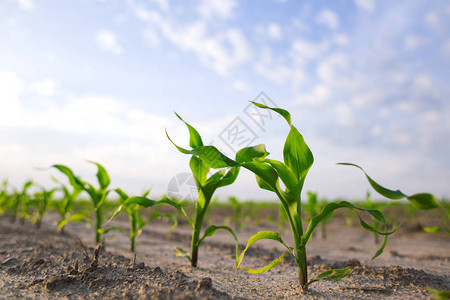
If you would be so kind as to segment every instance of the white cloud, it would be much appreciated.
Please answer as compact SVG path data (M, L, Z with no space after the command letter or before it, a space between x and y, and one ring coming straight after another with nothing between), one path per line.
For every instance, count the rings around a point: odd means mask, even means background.
M228 75L230 69L251 59L252 52L249 44L241 30L234 28L229 28L212 36L208 32L208 27L206 22L201 20L181 26L177 26L164 19L161 15L154 13L148 14L147 21L160 30L162 35L174 44L182 49L194 52L198 57L202 63L213 69L219 74L223 76Z
M292 22L294 26L298 29L302 31L309 31L310 29L309 25L308 25L303 21L301 19L295 18Z
M270 23L268 27L268 35L271 39L276 40L277 40L281 39L282 35L282 32L280 26L276 23Z
M324 81L330 83L336 80L335 71L342 73L346 70L349 64L348 59L346 55L342 53L335 53L321 60L317 67L317 71L318 77Z
M345 127L350 126L354 124L353 115L353 111L351 107L345 104L340 104L335 107L335 112L338 124Z
M207 19L220 18L225 19L229 19L233 17L233 11L237 4L234 0L202 0L197 9L198 13L203 17Z
M339 27L339 18L337 14L333 11L329 9L324 9L318 14L316 18L316 22L325 26L332 30L337 30Z
M322 83L316 84L310 93L299 94L295 97L294 102L294 103L299 105L318 106L322 105L327 102L330 98L332 94L332 92L330 88L326 85Z
M342 33L338 34L337 33L334 37L335 43L341 46L345 46L349 44L349 39L347 35Z
M13 73L0 70L0 126L9 126L17 124L21 119L20 115L21 109L19 98L24 89L24 85L20 79Z
M32 0L17 0L17 4L18 3L20 8L24 10L29 10L34 8L34 1Z
M145 29L144 30L142 34L142 35L146 44L151 47L156 47L160 45L160 39L158 34L154 28L152 27L150 27Z
M313 93L316 100L317 104L321 104L327 102L331 95L331 91L329 87L327 85L323 84L319 84L315 86Z
M318 58L322 56L325 51L329 48L329 44L325 42L317 43L302 39L297 39L292 42L291 51L291 57L293 61L299 64L304 64L308 60L313 60Z
M440 121L441 117L439 113L439 112L431 110L426 112L422 115L422 117L425 122L432 123L437 123Z
M428 27L435 31L440 31L442 26L441 23L439 15L435 12L430 12L426 14L425 18L425 22Z
M424 43L424 39L416 35L409 35L405 37L404 42L404 46L406 50L413 51L419 49Z
M442 54L445 58L450 59L450 40L448 40L443 44L442 49Z
M238 91L246 93L250 92L251 88L244 82L239 80L235 80L233 84L233 88L234 88Z
M407 146L411 145L412 141L412 139L411 135L407 132L398 132L396 135L396 140L400 145Z
M156 3L159 7L161 10L166 11L169 9L169 0L151 0L151 1Z
M375 9L375 1L373 0L354 0L355 5L360 9L370 12L373 12Z
M286 84L289 80L291 77L292 73L292 69L289 68L283 65L277 64L273 65L269 65L261 63L257 63L255 66L255 71L260 75L279 85Z
M48 79L43 79L45 80L35 82L31 84L30 88L38 94L38 95L42 96L46 96L48 97L53 95L57 86L57 84L54 80Z
M372 136L376 137L380 137L382 135L383 131L382 126L378 125L376 125L372 127L371 132Z
M96 34L95 39L96 42L100 49L118 55L122 54L123 50L121 46L119 45L115 34L112 32L108 30L101 30Z
M431 77L429 75L425 74L418 74L414 79L414 87L420 92L430 92L433 86L433 81Z

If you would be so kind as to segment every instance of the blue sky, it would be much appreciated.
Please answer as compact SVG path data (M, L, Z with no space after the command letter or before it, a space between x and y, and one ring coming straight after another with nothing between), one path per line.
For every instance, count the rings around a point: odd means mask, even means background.
M272 115L261 125L247 101L257 99L288 109L292 113L294 122L315 155L315 162L305 183L305 191L314 191L327 198L345 197L354 199L364 197L369 185L357 170L334 164L343 161L361 164L374 179L391 188L399 188L406 193L431 192L439 197L450 196L450 86L450 3L446 1L380 1L366 0L344 1L256 1L84 0L76 1L2 0L0 9L0 178L8 178L12 184L18 186L29 178L51 186L50 175L59 175L52 171L41 171L34 169L58 163L66 164L87 179L94 179L95 167L85 162L86 159L98 161L110 171L113 187L119 186L133 194L138 194L150 187L154 196L165 194L176 176L188 172L188 157L178 152L166 139L164 128L179 145L188 145L187 130L172 112L177 112L200 131L205 143L212 143L233 157L236 144L228 134L232 128L245 129L247 136L239 141L265 144L273 157L282 160L282 146L288 129L283 120ZM243 170L235 186L221 189L218 196L236 195L245 199L272 199L272 194L259 190L250 174Z

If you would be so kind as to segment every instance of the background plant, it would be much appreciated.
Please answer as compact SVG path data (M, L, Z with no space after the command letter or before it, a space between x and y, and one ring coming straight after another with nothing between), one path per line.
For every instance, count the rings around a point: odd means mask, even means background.
M114 191L120 196L119 201L119 207L117 207L112 216L108 222L114 220L124 208L128 215L130 228L128 234L125 229L119 226L115 226L101 229L101 233L106 233L111 230L118 230L126 234L130 240L130 251L135 253L136 247L136 239L142 232L143 227L150 223L151 221L162 217L166 217L172 220L175 224L169 229L172 230L177 226L177 221L174 215L169 213L161 215L158 211L151 214L147 221L144 221L144 217L139 212L140 207L148 208L161 202L151 200L145 197L149 194L150 190L149 190L140 197L139 196L129 197L124 191L118 188Z
M328 201L324 200L319 200L318 195L317 193L313 192L309 192L307 193L308 201L304 204L302 204L303 208L307 215L306 220L310 220L315 216L320 213L320 212L328 203ZM327 237L327 225L328 221L332 216L331 214L327 219L322 221L320 224L321 233L322 239L326 239ZM374 225L379 224L377 221ZM378 229L377 227L374 228ZM375 234L378 236L376 233Z
M53 206L59 214L59 219L57 222L57 226L59 231L63 232L66 225L70 222L86 222L92 224L88 212L81 210L73 211L73 206L82 190L80 186L72 186L72 190L67 185L61 184L59 189L63 194L63 199L58 199L53 201Z
M30 200L29 190L34 184L33 180L25 182L20 191L16 190L11 198L11 204L10 208L11 212L11 222L15 222L18 216L23 224L25 219L29 217L28 212L28 207Z
M97 171L96 176L98 183L98 188L95 188L93 184L82 180L77 176L75 176L71 169L66 166L62 165L53 165L52 167L57 169L65 175L66 175L70 183L74 189L85 191L89 195L94 211L95 240L96 244L101 242L102 233L101 231L104 218L103 206L110 191L108 187L110 183L110 178L106 170L103 166L96 162L88 161L88 162L97 165Z
M41 226L44 215L47 213L49 207L52 200L53 195L56 190L56 188L54 188L50 190L48 190L43 187L42 186L40 192L36 192L31 200L29 200L29 204L35 207L36 207L36 211L33 222L37 228L40 228Z
M8 180L4 180L2 183L0 190L0 214L5 214L11 204L11 195L8 191L8 185L9 187Z

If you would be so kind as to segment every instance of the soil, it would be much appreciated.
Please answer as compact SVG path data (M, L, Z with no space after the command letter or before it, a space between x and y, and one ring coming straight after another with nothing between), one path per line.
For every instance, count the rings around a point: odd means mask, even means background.
M51 216L44 220L40 230L29 224L12 224L5 215L0 220L0 299L324 299L430 299L429 287L436 290L450 290L450 237L447 233L429 234L415 227L403 227L390 237L384 253L374 261L369 260L377 249L372 234L360 228L346 226L343 218L332 219L327 227L327 239L322 239L318 233L307 245L309 278L331 268L352 267L349 276L338 282L320 281L312 284L307 291L299 293L297 271L292 258L286 256L282 264L264 274L250 274L240 270L234 271L235 257L234 240L227 231L219 232L214 236L205 240L200 247L198 268L191 268L186 258L176 257L172 251L175 246L189 250L190 238L189 227L182 224L170 232L170 224L159 221L151 222L138 238L136 258L129 250L129 240L121 233L108 234L104 247L95 247L93 230L80 223L68 224L64 234L56 232ZM272 241L261 241L251 247L244 258L243 266L247 268L260 268L279 256L284 249ZM276 224L263 224L258 226L249 226L237 232L242 251L249 237L260 230L276 230ZM287 229L283 236L287 244L294 244ZM127 227L127 221L126 217L117 221L122 226Z

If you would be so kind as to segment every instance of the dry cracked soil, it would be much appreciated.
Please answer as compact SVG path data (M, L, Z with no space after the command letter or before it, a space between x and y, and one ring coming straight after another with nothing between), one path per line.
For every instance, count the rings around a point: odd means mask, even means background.
M251 274L234 269L235 259L234 239L226 232L219 232L211 238L205 240L200 247L198 268L191 268L187 259L175 256L171 249L175 247L189 248L190 238L189 226L181 224L174 230L169 230L170 224L156 220L144 228L142 235L138 237L136 257L129 250L129 240L120 232L107 235L104 247L97 247L94 242L92 229L78 223L69 224L63 234L56 232L50 215L39 230L30 224L11 223L7 216L0 216L0 299L381 299L430 299L429 287L436 290L450 290L450 237L448 233L430 234L413 227L402 228L389 238L388 244L383 254L375 260L369 260L377 249L371 233L360 228L346 226L342 219L332 219L328 225L327 239L321 239L320 234L313 237L307 246L308 260L308 270L311 277L331 268L344 268L351 265L350 275L338 282L319 281L311 285L307 291L299 293L296 269L292 258L286 256L282 264L264 274ZM252 246L245 256L243 266L249 268L260 268L279 256L284 249L272 241L262 241ZM275 230L273 223L255 226L249 226L237 232L241 251L250 236L260 230ZM287 230L282 236L288 244L293 245ZM117 221L123 227L127 227L127 221L125 216Z

